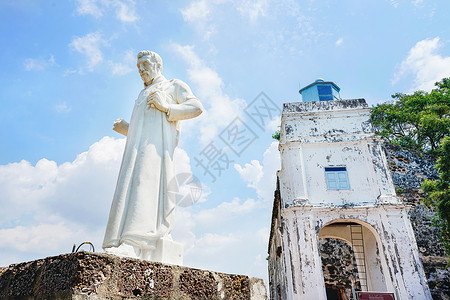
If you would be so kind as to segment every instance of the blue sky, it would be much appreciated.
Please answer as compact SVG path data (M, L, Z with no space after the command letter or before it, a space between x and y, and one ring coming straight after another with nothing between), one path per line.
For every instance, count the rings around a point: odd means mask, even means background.
M248 0L175 1L91 0L56 1L4 0L0 2L0 111L3 123L0 134L0 266L71 251L72 243L91 241L100 249L125 140L111 129L113 121L121 116L129 121L134 100L142 87L136 67L136 54L143 49L158 51L164 62L163 74L168 78L178 78L188 83L207 109L198 119L184 121L178 156L179 172L191 172L203 182L203 197L195 205L177 210L177 224L172 236L185 244L185 265L266 278L267 243L276 170L279 166L276 143L270 138L280 120L274 115L264 121L264 128L258 127L245 112L246 107L263 92L280 109L283 102L301 101L298 90L320 77L335 82L341 89L341 98L364 98L371 105L387 100L396 92L407 93L418 89L431 90L434 82L450 75L449 1L413 0L306 0L302 1ZM208 145L214 145L223 150L233 162L213 181L194 161ZM239 155L230 151L220 137L237 117L257 136Z

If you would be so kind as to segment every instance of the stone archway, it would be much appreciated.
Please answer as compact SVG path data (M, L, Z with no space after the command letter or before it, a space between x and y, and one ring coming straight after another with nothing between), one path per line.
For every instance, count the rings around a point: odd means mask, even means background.
M330 222L321 228L319 232L320 246L323 268L324 277L326 285L334 284L337 289L344 289L348 299L350 299L351 285L352 281L356 289L364 291L372 290L382 292L387 291L388 287L386 282L387 274L382 270L387 270L387 265L381 253L379 237L375 230L369 224L357 219L338 219ZM333 270L333 262L336 274L330 274L330 269Z

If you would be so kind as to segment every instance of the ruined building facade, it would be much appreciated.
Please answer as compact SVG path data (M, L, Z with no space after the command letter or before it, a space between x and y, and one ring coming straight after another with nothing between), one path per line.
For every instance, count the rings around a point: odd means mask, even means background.
M392 292L400 299L432 299L426 279L413 230L405 204L396 194L384 152L378 139L374 134L370 118L370 111L364 99L340 100L338 87L332 82L318 81L302 90L303 103L284 103L282 116L279 148L281 156L281 169L278 173L278 182L273 209L269 248L269 278L271 299L325 299L333 293L331 287L325 285L324 273L333 272L333 265L328 269L322 269L322 262L328 259L323 254L324 246L342 249L339 255L347 258L347 268L339 273L343 280L362 291ZM339 297L350 298L349 289L344 286ZM334 245L326 242L330 240L337 240Z

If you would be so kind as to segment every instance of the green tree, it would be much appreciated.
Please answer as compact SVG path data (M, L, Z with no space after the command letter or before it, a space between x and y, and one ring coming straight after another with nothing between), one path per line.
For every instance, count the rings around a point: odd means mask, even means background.
M426 180L422 185L423 190L425 191L427 196L424 200L425 204L430 207L434 207L438 215L437 224L440 226L443 245L445 249L446 253L450 255L450 137L446 136L441 142L439 152L439 157L436 164L436 168L439 172L439 179L434 181Z
M376 132L391 143L419 151L424 151L433 153L437 153L441 139L450 134L450 78L445 78L435 84L437 86L430 93L422 91L417 91L410 95L398 93L392 96L394 100L391 102L379 104L372 109L372 119Z
M276 130L278 131L274 131L276 132L272 134L272 138L279 141L280 139L280 130Z
M417 91L410 95L398 93L392 96L394 100L391 102L379 104L372 109L372 119L376 132L391 143L412 149L439 155L435 166L439 173L439 179L434 181L427 180L423 183L422 187L426 194L424 204L434 209L437 215L436 222L440 227L442 240L445 250L450 256L450 78L445 78L435 84L436 88L429 93L422 91Z

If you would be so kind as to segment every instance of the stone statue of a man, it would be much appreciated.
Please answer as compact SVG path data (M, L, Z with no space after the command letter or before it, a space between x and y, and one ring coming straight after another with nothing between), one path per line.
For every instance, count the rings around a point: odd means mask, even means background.
M195 97L186 83L176 79L168 80L161 75L162 69L162 60L158 54L150 51L141 51L138 55L137 65L141 77L144 83L144 88L140 93L135 103L131 119L129 124L119 118L114 124L114 130L127 136L127 140L116 188L111 208L103 244L105 252L118 255L175 264L182 264L182 245L171 240L170 234L173 226L172 216L175 206L175 193L177 186L170 186L176 183L175 177L174 151L178 141L180 132L180 120L193 118L201 114L203 109L201 102Z

